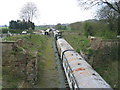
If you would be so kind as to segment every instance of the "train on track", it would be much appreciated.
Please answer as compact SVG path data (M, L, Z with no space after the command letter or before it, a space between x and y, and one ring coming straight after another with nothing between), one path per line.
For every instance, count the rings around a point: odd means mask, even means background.
M91 89L92 90L93 90L92 88L96 88L102 89L102 90L107 88L107 90L112 90L111 86L93 69L86 61L82 56L78 54L68 42L64 39L63 39L59 30L54 30L53 33L54 39L55 37L56 46L58 50L59 55L61 59L62 64L67 80L70 88L74 90L75 89L87 88L91 88Z

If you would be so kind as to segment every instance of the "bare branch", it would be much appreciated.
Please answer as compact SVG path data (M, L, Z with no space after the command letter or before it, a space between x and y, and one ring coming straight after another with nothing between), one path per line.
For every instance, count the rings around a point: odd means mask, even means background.
M104 4L108 6L112 9L119 13L120 15L120 0L78 0L80 6L81 6L86 9L88 9L97 5L101 5Z
M21 10L20 14L20 18L24 19L26 21L32 21L34 17L36 17L38 12L36 11L38 11L36 5L32 2L28 2L28 4L27 2Z

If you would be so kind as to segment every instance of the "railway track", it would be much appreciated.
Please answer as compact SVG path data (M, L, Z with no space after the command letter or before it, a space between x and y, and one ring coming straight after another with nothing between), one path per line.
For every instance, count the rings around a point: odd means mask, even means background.
M58 67L59 74L59 78L60 84L59 88L69 88L69 83L68 85L67 79L64 72L62 65L61 59L60 59L56 45L56 41L54 37L53 38L53 47L56 59L56 63Z

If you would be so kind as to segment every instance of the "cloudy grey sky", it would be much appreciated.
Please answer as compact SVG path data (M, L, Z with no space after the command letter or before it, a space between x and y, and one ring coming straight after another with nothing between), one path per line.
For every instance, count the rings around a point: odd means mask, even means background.
M39 10L39 17L36 19L34 19L35 24L38 25L50 24L65 23L70 23L79 21L83 21L85 20L94 18L95 10L91 9L91 10L84 11L80 6L78 6L77 0L1 0L0 3L0 13L1 11L0 18L0 25L4 25L6 24L8 25L10 20L15 20L20 19L19 16L20 11L22 7L23 7L26 2L34 2Z

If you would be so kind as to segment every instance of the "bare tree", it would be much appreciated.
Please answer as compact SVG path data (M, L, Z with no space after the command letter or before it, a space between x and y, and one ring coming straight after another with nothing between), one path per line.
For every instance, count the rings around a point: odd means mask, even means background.
M97 12L97 17L100 19L116 19L118 17L114 17L118 15L117 14L114 10L107 6L104 6L100 8Z
M87 9L96 5L103 5L104 4L108 6L116 11L120 14L120 1L118 0L78 0L78 1L81 6L85 6L83 7Z
M29 21L33 22L32 21L35 16L36 17L37 17L38 11L37 7L36 6L33 2L28 2L28 4L27 2L21 10L20 13L20 18L28 22Z

